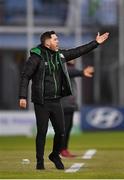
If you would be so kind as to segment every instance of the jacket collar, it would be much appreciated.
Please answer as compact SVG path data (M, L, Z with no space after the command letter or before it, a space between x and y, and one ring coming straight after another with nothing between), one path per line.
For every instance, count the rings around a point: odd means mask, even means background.
M41 44L40 43L40 47L44 50L46 50L52 54L56 53L57 52L49 48L44 46Z

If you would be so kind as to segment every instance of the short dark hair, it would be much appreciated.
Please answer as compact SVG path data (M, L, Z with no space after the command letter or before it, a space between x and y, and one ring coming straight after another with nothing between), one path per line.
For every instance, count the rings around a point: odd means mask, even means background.
M55 31L48 31L44 32L42 35L41 33L40 40L41 44L44 45L46 39L50 39L52 34L56 34Z

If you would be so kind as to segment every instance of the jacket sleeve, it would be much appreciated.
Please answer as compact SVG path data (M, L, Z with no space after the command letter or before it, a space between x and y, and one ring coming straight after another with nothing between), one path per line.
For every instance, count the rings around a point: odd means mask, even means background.
M82 77L83 75L82 70L80 70L73 68L74 69L68 68L69 77L71 78Z
M66 62L77 58L89 52L94 49L99 45L96 41L93 41L89 43L75 48L67 50L63 50L61 51L63 54L65 58L65 60Z
M28 86L29 82L32 77L32 76L36 69L40 61L40 57L38 55L32 54L31 55L26 62L24 66L23 70L21 74L20 83L19 92L19 96L20 100L22 98L26 99L27 98L28 90Z

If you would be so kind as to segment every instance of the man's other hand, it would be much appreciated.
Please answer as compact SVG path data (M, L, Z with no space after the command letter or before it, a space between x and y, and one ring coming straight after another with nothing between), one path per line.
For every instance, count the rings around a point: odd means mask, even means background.
M85 67L83 71L84 76L88 77L92 77L94 72L94 67L90 66L86 67Z

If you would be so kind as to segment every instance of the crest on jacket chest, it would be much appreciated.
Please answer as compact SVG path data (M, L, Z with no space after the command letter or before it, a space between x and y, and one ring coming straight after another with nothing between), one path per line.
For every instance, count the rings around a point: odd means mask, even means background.
M65 58L63 54L61 53L60 52L60 57L63 58Z

